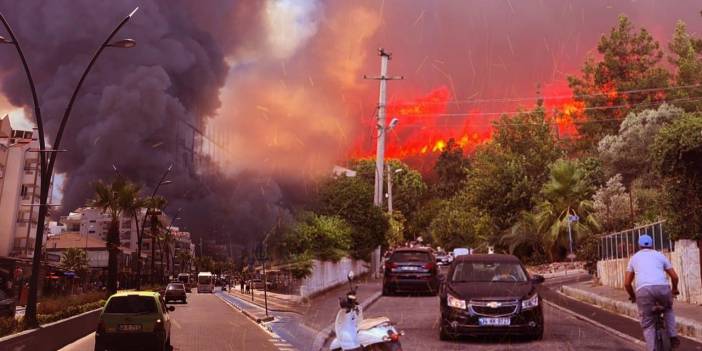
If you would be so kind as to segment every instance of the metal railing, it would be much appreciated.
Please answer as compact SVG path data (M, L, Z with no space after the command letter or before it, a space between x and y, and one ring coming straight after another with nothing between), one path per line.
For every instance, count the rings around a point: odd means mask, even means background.
M610 234L604 235L600 238L599 249L599 254L600 260L609 260L629 257L638 251L638 240L641 235L647 234L653 238L653 250L672 252L674 249L674 244L669 235L665 232L664 227L665 221L660 221L654 223Z

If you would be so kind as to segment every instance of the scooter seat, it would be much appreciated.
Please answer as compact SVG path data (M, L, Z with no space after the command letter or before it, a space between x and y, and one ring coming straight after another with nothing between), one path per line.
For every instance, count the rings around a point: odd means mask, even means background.
M376 318L365 319L360 323L359 327L359 331L364 330L368 330L385 323L389 323L391 321L386 317L380 317Z

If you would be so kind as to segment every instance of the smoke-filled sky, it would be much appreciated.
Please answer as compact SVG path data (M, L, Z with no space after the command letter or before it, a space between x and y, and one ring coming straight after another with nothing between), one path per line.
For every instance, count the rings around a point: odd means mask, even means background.
M636 25L646 27L665 46L678 19L685 21L693 33L702 31L701 3L694 1L637 0L633 1L496 0L492 1L446 0L356 0L340 1L302 0L113 1L103 0L0 0L0 8L20 39L36 79L49 135L53 135L70 93L94 49L124 16L138 5L140 10L118 36L136 39L135 49L108 49L99 60L80 94L61 147L70 151L59 155L58 171L66 174L64 194L65 210L84 204L94 180L111 176L113 163L125 174L150 188L167 165L182 158L176 151L176 127L182 120L204 129L230 150L217 181L194 180L182 170L173 174L179 186L163 190L178 203L193 207L183 218L199 231L214 221L204 218L217 212L219 226L246 224L250 235L260 235L291 186L279 187L329 171L334 163L342 163L350 155L365 155L373 149L378 83L362 76L379 74L379 46L393 52L389 73L406 77L389 83L389 101L431 101L441 113L457 114L451 117L418 116L403 118L389 139L389 150L420 150L418 142L473 133L480 139L486 132L490 113L517 109L517 102L480 101L535 96L539 82L545 95L568 93L565 76L576 73L588 52L593 52L600 36L615 25L618 14L628 15ZM31 119L29 91L16 55L9 45L0 51L0 79L5 111L23 107Z

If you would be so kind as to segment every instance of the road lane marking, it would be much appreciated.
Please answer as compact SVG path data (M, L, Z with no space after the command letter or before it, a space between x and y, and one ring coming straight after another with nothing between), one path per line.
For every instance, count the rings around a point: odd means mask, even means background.
M179 329L182 329L181 325L174 319L172 319L172 323Z
M638 346L642 346L646 344L642 341L636 338L600 323L582 315L575 312L565 307L560 306L554 303L547 300L542 300L548 305L564 313L569 314L575 318L580 319L604 330L608 332L635 344Z

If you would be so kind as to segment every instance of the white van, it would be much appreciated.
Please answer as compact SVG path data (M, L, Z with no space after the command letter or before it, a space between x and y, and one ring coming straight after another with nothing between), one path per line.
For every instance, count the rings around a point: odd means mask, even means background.
M454 258L462 255L470 255L472 250L468 248L455 248L453 251L453 256Z

